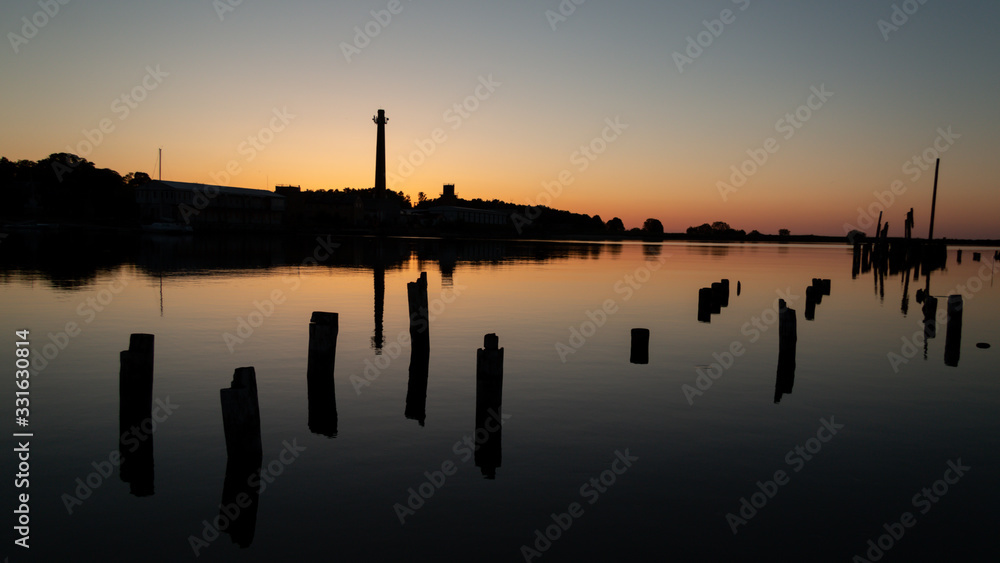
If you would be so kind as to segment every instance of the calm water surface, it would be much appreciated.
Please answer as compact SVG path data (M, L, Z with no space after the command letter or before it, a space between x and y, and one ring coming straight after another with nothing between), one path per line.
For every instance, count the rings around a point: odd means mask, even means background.
M949 249L947 268L932 273L929 287L944 321L948 294L965 293L957 366L945 365L946 320L924 346L922 315L915 291L927 286L925 275L852 273L852 251L848 246L536 243L526 242L344 239L340 240L146 239L107 242L12 236L0 245L3 354L14 364L15 330L31 330L30 489L14 489L15 456L2 458L9 527L16 493L30 491L31 551L7 543L10 560L139 561L389 560L522 561L641 560L712 561L850 561L882 542L883 561L995 561L1000 459L1000 386L998 374L1000 287L992 282L992 248L976 263L970 250ZM224 494L227 459L219 394L241 366L256 368L266 483L240 521L241 533L214 532ZM101 476L119 448L119 358L133 332L155 334L154 405L171 404L152 434L153 467L129 485L117 469ZM339 312L334 400L314 402L338 417L335 438L310 430L306 376L309 322L312 311ZM476 426L476 352L488 332L497 334L504 351L500 447L477 461L464 441L473 439ZM418 391L407 406L410 355L406 285L428 272L431 346L425 402ZM779 297L797 312L795 374L777 382ZM698 322L698 289L729 278L729 304L707 322ZM630 364L630 328L650 329L649 364ZM805 289L816 278L831 279L831 289L807 321ZM15 433L11 368L3 406ZM64 336L70 322L79 333Z

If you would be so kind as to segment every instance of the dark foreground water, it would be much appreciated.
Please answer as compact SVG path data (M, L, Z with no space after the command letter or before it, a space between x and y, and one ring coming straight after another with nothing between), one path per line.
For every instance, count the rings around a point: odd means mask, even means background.
M931 273L930 294L939 298L934 338L925 339L922 306L915 295L928 281L914 272L853 272L849 246L584 244L422 240L182 238L98 240L56 235L8 238L0 244L0 303L6 397L2 401L8 453L1 459L9 561L384 561L566 561L605 560L737 561L997 561L1000 382L998 375L1000 288L992 282L993 248L973 262L972 249L949 249L947 268ZM256 368L263 453L260 474L228 462L219 393L244 365ZM120 354L134 332L155 334L152 422L130 426L130 405L119 405ZM502 424L476 452L477 351L487 333L495 333L504 349L502 397L489 397ZM311 312L339 312L334 391L306 386ZM406 285L427 271L431 347L425 380L419 365L411 374ZM20 330L31 331L28 427L15 422L17 340ZM779 375L779 297L797 312L795 364L784 362ZM729 303L707 323L698 321L698 289L729 278ZM630 364L630 328L651 330L648 364ZM29 550L14 544L20 495L29 493ZM830 289L807 321L806 290L814 278L830 279ZM947 295L964 294L961 327L947 325ZM29 475L17 479L18 446L27 440Z

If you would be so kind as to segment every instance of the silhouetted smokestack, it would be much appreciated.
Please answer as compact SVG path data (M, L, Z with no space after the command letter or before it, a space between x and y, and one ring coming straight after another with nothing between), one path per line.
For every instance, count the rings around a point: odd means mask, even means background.
M377 115L373 117L373 121L377 124L377 139L376 160L375 183L375 194L378 199L384 198L386 186L385 147L385 125L388 120L383 109L379 109Z

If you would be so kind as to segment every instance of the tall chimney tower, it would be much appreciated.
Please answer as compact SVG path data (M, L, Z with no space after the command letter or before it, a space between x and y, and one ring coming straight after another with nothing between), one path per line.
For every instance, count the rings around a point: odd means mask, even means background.
M386 186L385 149L385 125L388 120L383 109L379 109L377 115L373 117L373 121L377 124L377 140L376 157L375 180L375 195L378 200L384 199Z

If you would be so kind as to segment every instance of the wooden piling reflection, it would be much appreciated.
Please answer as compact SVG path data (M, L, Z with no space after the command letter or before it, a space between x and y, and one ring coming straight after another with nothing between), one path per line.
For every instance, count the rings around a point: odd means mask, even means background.
M962 333L963 299L962 295L950 295L947 302L947 318L946 339L944 357L944 361L947 366L953 367L957 367L959 363Z

